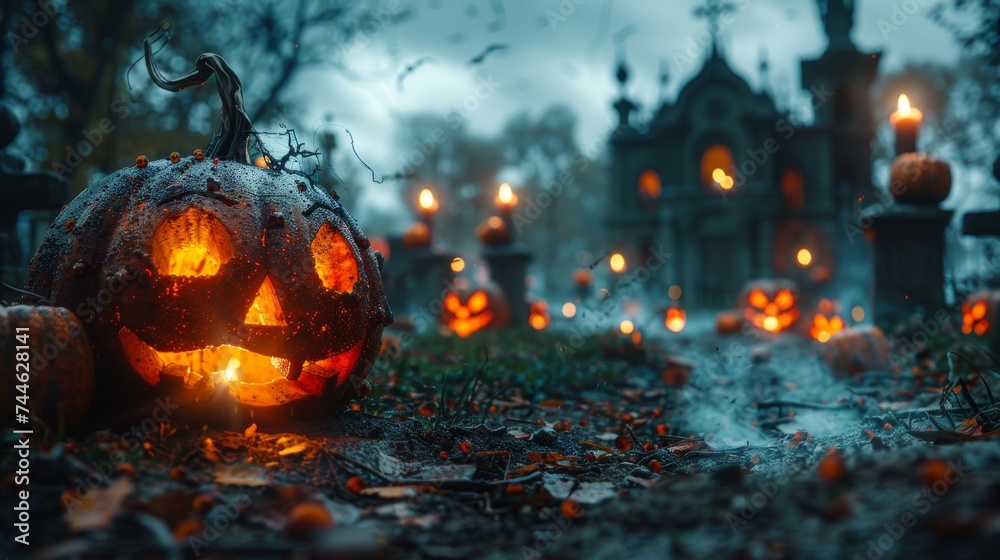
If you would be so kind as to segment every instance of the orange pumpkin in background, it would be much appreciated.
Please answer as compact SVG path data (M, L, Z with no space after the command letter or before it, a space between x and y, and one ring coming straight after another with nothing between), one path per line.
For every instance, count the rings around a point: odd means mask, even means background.
M64 209L46 235L28 270L27 288L77 313L83 320L98 363L97 395L104 400L101 412L112 414L126 409L142 415L140 396L170 395L183 409L184 418L240 424L252 417L258 423L280 422L294 415L335 413L348 397L367 392L365 378L380 348L382 328L392 321L380 279L381 260L353 219L326 190L281 167L261 168L253 160L275 163L279 159L252 155L264 150L244 110L240 82L219 55L201 55L194 72L178 80L165 79L156 68L147 38L146 65L156 85L174 91L201 84L214 73L222 100L222 126L206 150L184 158L139 158L137 165L107 176L85 190Z
M889 367L890 346L882 330L874 326L851 327L832 335L825 347L825 357L827 362L834 374L842 376L853 375L869 371L887 371Z
M741 333L746 322L741 312L734 310L718 312L716 318L716 333L722 335L738 334Z
M997 303L1000 298L1000 291L984 291L969 295L961 307L962 321L961 331L966 334L984 335L991 331L996 321Z
M442 321L446 327L460 337L465 338L478 331L490 328L502 328L508 326L511 320L511 313L509 305L501 290L495 284L489 283L474 286L467 283L456 287L445 295L443 302Z
M799 317L798 300L798 288L794 283L786 280L754 280L745 285L738 299L738 305L743 311L745 319L751 324L757 328L770 333L779 333L791 327Z
M415 222L403 233L402 240L404 246L410 248L427 247L431 245L431 232L429 227L426 223L420 222Z
M491 216L479 224L476 229L476 236L483 245L489 246L506 245L512 243L513 239L513 235L506 221L502 218L498 216Z
M41 306L16 305L9 307L0 307L0 377L0 401L20 405L33 416L42 420L51 429L57 431L76 429L88 411L94 390L95 374L93 354L83 326L75 315L65 308ZM1 419L12 418L16 411L14 406L8 406Z
M549 325L551 318L548 304L543 300L536 300L529 303L529 311L528 320L531 327L536 330L543 330Z
M676 333L680 333L686 327L686 318L687 318L685 310L679 307L671 307L666 310L664 322L665 327L670 331Z
M952 174L947 163L925 154L915 153L905 153L896 157L892 164L890 175L890 191L897 202L906 203L936 205L946 199L950 193L952 182Z

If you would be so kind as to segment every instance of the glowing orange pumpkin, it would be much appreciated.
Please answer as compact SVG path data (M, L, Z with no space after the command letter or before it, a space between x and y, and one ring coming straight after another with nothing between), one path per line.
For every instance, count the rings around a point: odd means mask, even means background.
M493 284L487 284L474 287L470 285L459 286L446 294L443 302L442 319L445 326L460 337L464 338L478 331L489 328L501 328L509 325L511 318L510 308L501 290Z
M831 337L845 328L845 324L843 318L838 315L840 303L826 299L821 299L818 306L818 312L813 316L813 320L810 326L809 331L810 336L819 341L824 343L830 340Z
M529 315L528 320L531 327L536 330L543 330L549 325L551 318L548 304L542 300L531 301L529 305Z
M997 301L1000 300L1000 292L992 292L986 291L970 295L963 304L961 309L962 317L962 332L966 334L974 334L982 336L991 330L996 320Z
M672 307L667 309L664 323L666 328L671 332L678 333L682 331L686 325L686 313L682 308L676 307Z
M738 300L738 305L742 308L746 320L757 328L772 333L778 333L787 329L795 323L799 316L798 301L798 290L793 282L782 280L754 280L745 285Z
M402 237L403 246L411 248L422 247L426 247L431 245L431 232L429 227L426 223L420 222L414 222L404 233Z
M139 158L136 166L113 173L85 190L65 208L48 232L30 266L26 287L79 314L94 348L98 374L96 395L108 404L103 413L138 406L140 396L169 393L189 417L240 423L251 416L258 422L280 421L294 414L335 412L346 398L367 391L365 379L380 346L382 327L392 321L380 278L381 259L349 214L324 190L292 172L255 166L249 151L262 149L243 108L240 81L219 55L201 55L196 71L178 80L168 80L157 72L147 39L146 64L156 85L174 91L202 83L215 72L222 100L222 127L206 150L185 158Z

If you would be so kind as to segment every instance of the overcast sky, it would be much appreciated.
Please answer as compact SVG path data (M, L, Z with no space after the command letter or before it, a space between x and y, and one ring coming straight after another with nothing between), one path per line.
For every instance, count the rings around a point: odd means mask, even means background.
M387 174L397 169L396 135L401 115L423 112L445 115L462 104L475 109L463 116L470 131L493 133L512 115L525 109L537 113L553 103L569 104L580 117L578 139L587 145L604 136L613 113L610 105L619 93L613 75L616 57L615 36L629 34L622 44L631 73L628 92L647 112L653 109L661 97L659 75L664 64L671 77L664 95L670 100L700 67L704 51L689 65L678 61L693 43L701 47L707 23L693 16L694 0L400 0L417 14L411 20L378 30L368 43L348 52L351 68L368 80L351 80L340 74L308 73L300 76L316 94L310 104L310 116L317 119L328 113L353 132L363 155ZM799 60L819 56L826 44L815 0L731 0L739 7L722 34L725 54L733 67L755 87L759 87L758 61L763 50L771 63L770 82L779 99L794 101L799 89ZM949 34L927 18L926 13L937 0L860 0L852 38L863 51L883 51L882 72L891 71L913 61L954 62L960 51ZM469 66L468 61L494 42L510 45L505 52L494 52L479 66ZM432 59L411 72L397 88L399 75L405 68L425 56ZM486 86L479 89L480 99L471 100L487 77L497 84L492 94ZM920 8L911 16L902 9ZM901 23L896 31L884 26ZM499 16L494 5L503 6Z

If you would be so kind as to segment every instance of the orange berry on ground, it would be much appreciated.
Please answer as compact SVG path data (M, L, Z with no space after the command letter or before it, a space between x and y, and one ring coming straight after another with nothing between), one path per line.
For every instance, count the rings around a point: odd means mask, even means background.
M347 489L351 492L355 494L359 494L362 490L366 488L366 485L362 478L358 476L353 476L348 479L347 484Z
M287 517L283 528L286 535L293 538L303 538L310 534L333 525L333 520L328 510L323 504L315 502L304 502L293 507Z
M821 479L827 482L834 482L842 478L846 473L846 466L843 459L840 454L836 449L831 447L826 454L820 460L817 466L817 473Z

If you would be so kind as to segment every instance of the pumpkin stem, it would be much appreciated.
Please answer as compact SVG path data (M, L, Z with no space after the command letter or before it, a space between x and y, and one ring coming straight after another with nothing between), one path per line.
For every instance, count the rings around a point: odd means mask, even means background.
M206 80L214 74L222 103L221 125L206 149L204 155L210 159L215 158L243 163L248 165L252 164L249 151L250 138L255 132L249 117L244 108L241 82L233 70L221 56L213 53L206 53L199 56L196 63L196 69L181 77L172 80L164 76L155 65L152 49L152 42L148 37L144 42L146 65L152 80L158 87L177 93L187 87L203 85Z

